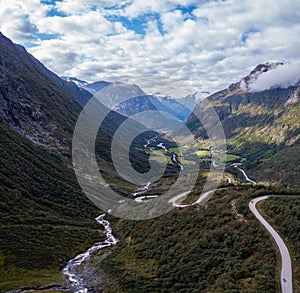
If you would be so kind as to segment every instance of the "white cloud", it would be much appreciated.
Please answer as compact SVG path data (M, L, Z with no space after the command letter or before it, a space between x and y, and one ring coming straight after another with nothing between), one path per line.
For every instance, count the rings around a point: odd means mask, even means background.
M124 5L129 1L108 0L65 0L61 2L56 2L56 6L59 11L70 15L75 14L83 14L89 11L95 10L108 7L120 6Z
M127 0L123 1L107 0L66 0L56 3L56 9L66 16L47 16L48 12L55 7L42 4L37 0L1 0L0 5L0 30L15 42L24 43L30 41L36 44L28 50L52 70L61 75L71 75L89 81L104 80L137 83L146 91L181 96L197 91L207 91L212 92L223 88L245 76L259 63L275 60L294 62L300 59L300 2L292 0L281 1L277 0L256 0L198 1L186 0L180 1L180 6L193 5L197 7L191 14L178 9L178 1L142 0ZM142 21L144 35L134 31L132 21L136 17L135 21ZM58 34L54 39L46 40L40 39L36 32L42 34ZM125 16L127 23L122 22Z
M52 39L54 40L49 40L42 42L42 46L33 47L30 51L33 55L38 56L40 60L42 60L44 64L46 64L48 68L55 72L59 74L63 73L71 68L75 67L80 61L80 52L76 52L72 47L66 46L64 42L61 40Z
M282 65L277 67L262 74L258 76L257 80L251 84L250 84L249 88L251 92L257 92L279 87L286 88L290 86L293 86L300 82L300 62L292 63Z
M212 1L210 0L197 0L199 1L191 0L183 0L179 1L171 0L163 0L165 1L157 0L153 0L149 1L145 0L132 0L134 1L129 1L127 2L131 4L127 6L122 10L121 14L128 17L132 18L140 16L146 13L154 13L163 14L173 10L179 7L189 6L193 5L194 6L201 5L202 3L206 3Z
M0 3L1 7L0 14L0 20L1 30L11 37L15 40L19 42L23 42L29 40L33 40L34 38L34 27L29 21L29 19L27 15L19 15L15 12L14 8L6 7L3 6L3 3Z
M87 42L94 41L97 33L101 36L105 34L112 33L114 29L114 25L108 21L101 15L95 11L90 11L80 16L72 15L67 17L63 17L55 16L46 18L36 22L38 28L40 32L45 33L58 33L67 37L68 38L74 37L74 38L78 37L80 39L77 41L89 41Z

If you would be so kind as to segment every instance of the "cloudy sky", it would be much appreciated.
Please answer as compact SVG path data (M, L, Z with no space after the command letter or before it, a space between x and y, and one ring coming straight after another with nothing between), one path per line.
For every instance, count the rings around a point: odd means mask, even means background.
M165 0L0 0L0 31L17 43L24 45L28 51L41 61L50 69L60 75L75 76L89 82L101 80L139 84L147 92L158 92L179 97L194 92L213 92L227 87L230 83L238 81L258 64L269 61L300 62L300 0L218 0L214 1L202 0L183 0L179 1Z

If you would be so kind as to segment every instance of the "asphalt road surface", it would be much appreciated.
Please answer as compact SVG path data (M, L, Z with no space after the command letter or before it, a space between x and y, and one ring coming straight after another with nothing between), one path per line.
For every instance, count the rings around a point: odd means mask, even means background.
M249 203L249 207L252 212L255 216L268 231L274 239L279 249L281 257L281 262L282 260L281 266L280 281L282 293L293 293L292 278L292 269L291 258L288 250L284 242L278 233L274 229L263 217L256 208L257 203L270 197L271 195L263 196L254 199Z

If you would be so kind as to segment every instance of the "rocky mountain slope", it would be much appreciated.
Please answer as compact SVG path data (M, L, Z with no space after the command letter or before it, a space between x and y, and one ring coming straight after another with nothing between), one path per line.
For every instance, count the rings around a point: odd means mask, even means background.
M81 109L80 105L74 99L87 100L92 96L90 94L61 80L58 76L48 70L37 60L27 53L23 47L14 44L4 36L0 34L0 118L12 128L31 140L36 143L45 146L49 149L56 149L63 153L69 152L70 143L70 139L76 119Z
M300 83L283 86L277 85L265 90L253 90L257 81L266 74L275 70L279 67L284 66L282 63L269 63L259 65L247 76L237 83L232 84L226 89L212 95L207 98L210 104L214 107L222 122L230 152L238 155L247 158L246 166L249 170L251 175L261 181L267 181L293 187L300 187L299 181L300 136ZM197 137L205 138L206 134L201 124L197 119L195 115L191 115L187 122L188 127L193 130ZM200 102L197 106L194 111L205 111L204 103Z
M12 289L18 289L22 287L36 288L42 285L61 284L64 279L59 271L69 259L101 239L94 217L99 215L99 211L88 199L79 186L73 169L69 168L71 164L71 144L74 127L82 106L79 99L85 104L93 95L78 88L75 83L64 81L45 67L22 47L13 43L4 36L0 34L0 193L0 292ZM111 162L110 147L114 132L126 118L112 111L107 116L99 130L99 135L96 144L97 158L105 175L108 173L115 186L118 179ZM131 161L134 166L144 165L144 157L133 148L133 157ZM146 141L141 137L142 143Z
M61 284L63 279L58 270L75 254L81 251L99 239L99 234L93 218L98 214L98 209L91 203L79 188L74 172L68 166L71 154L70 150L72 134L77 117L81 110L81 106L76 100L85 97L89 99L91 95L72 84L70 85L48 70L37 60L25 51L23 47L14 44L1 33L0 41L0 178L0 292L23 287L36 287L49 284Z
M0 35L0 119L11 127L11 128L37 144L60 153L68 163L71 163L70 157L71 153L71 141L75 124L83 106L92 98L92 94L80 88L72 81L65 81L49 70L22 47L13 43L3 35ZM127 118L117 113L112 111L105 119L99 132L99 139L97 143L98 154L103 163L113 165L109 161L111 158L107 155L110 151L110 144L114 133L120 124L124 122ZM140 160L138 154L136 154L135 164L139 165ZM107 112L105 106L99 103L99 110L102 106L103 112Z

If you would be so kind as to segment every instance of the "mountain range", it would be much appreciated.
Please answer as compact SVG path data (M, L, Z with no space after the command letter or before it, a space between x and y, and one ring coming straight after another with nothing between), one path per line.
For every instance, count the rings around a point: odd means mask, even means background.
M193 109L196 104L196 93L187 96L179 99L174 99L170 97L159 94L146 94L138 85L132 84L126 84L118 82L114 82L98 81L90 84L74 77L67 77L63 76L62 79L66 81L70 84L74 83L79 87L89 92L97 97L99 101L109 108L122 114L129 117L140 112L151 111L160 111L171 115L180 121L185 121L191 114Z

